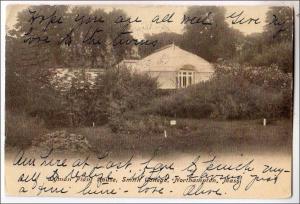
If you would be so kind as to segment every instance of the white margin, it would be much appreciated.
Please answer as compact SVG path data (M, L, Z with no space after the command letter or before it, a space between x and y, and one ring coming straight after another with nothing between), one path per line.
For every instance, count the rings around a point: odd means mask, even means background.
M81 1L83 2L75 1L10 1L12 2L5 1L1 1L1 107L0 111L1 115L1 203L16 203L21 201L23 203L41 203L45 202L50 203L93 203L106 202L139 203L147 202L158 203L183 203L187 202L192 203L202 203L200 202L211 203L299 203L299 124L299 1L221 1L151 1L112 1ZM293 188L292 186L293 193L292 197L288 199L208 199L182 199L140 198L69 198L47 197L14 197L5 195L4 156L4 148L5 100L5 36L6 8L9 4L58 4L75 4L79 5L104 4L108 5L115 4L121 4L134 5L132 4L155 5L159 4L162 5L213 5L221 6L238 5L252 5L250 6L259 5L263 5L294 6L296 16L295 19L295 52L294 93L294 102L293 145Z

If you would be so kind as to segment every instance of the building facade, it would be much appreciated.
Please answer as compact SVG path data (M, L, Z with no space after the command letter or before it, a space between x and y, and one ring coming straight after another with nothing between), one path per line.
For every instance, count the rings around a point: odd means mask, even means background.
M138 60L123 60L118 66L125 66L138 73L148 73L149 75L157 78L160 89L172 89L185 88L194 84L204 81L209 80L214 72L213 66L208 62L202 58L196 55L184 50L177 46L176 47L173 43L158 50L146 57L142 59Z
M143 59L136 59L124 60L117 64L118 68L127 67L133 72L144 74L146 73L156 78L160 89L170 90L175 89L185 88L203 81L208 81L214 72L213 65L202 58L196 55L184 50L172 44L159 49ZM52 70L55 73L52 82L59 87L65 87L66 89L71 88L72 80L83 74L85 79L93 85L98 74L102 74L106 71L103 69L71 69L61 68Z

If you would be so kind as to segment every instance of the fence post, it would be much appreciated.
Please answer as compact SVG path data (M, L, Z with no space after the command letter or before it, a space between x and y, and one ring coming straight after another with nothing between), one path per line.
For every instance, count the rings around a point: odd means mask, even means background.
M263 126L266 126L267 121L265 117L263 120Z
M164 137L167 138L167 132L168 131L164 130Z

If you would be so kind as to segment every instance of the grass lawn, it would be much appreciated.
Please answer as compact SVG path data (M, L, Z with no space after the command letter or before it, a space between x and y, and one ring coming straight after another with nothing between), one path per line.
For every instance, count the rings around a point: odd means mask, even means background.
M161 154L188 153L237 153L241 154L251 152L259 153L277 151L281 151L287 153L291 153L292 137L292 120L284 119L273 121L264 127L261 120L218 121L205 119L201 120L191 119L177 119L177 126L164 126L168 137L165 137L164 131L157 131L149 132L141 131L113 133L108 126L78 128L70 131L84 135L92 146L95 152L102 153L109 151L119 155L125 155L134 153L144 155L152 153L154 150L159 149Z

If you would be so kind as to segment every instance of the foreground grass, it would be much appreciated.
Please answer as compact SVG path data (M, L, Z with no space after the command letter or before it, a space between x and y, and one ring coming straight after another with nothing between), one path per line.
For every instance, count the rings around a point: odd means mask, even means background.
M177 119L177 126L164 126L163 129L166 130L167 136L166 138L163 130L151 132L140 131L116 133L112 132L108 126L79 128L71 131L82 134L86 137L95 152L102 153L109 151L118 154L150 154L158 148L162 154L167 154L176 152L181 153L193 153L197 152L214 153L238 153L242 154L248 152L257 152L255 153L277 151L290 153L292 142L292 120L283 119L274 121L266 126L262 126L262 121L256 120L230 121L222 121L203 119L204 120L186 119Z

